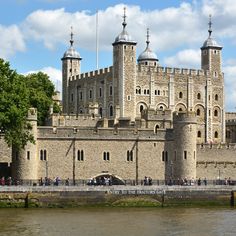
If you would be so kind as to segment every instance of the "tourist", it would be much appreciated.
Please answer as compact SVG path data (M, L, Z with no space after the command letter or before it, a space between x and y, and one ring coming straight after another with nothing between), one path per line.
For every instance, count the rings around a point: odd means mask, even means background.
M199 187L201 184L201 178L199 177L198 181L197 182Z
M207 181L206 176L203 181L205 186L207 185Z

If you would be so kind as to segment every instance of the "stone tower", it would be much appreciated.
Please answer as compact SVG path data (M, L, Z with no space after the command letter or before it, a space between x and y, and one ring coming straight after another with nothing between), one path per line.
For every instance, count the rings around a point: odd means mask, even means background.
M197 123L194 112L183 112L179 113L174 113L173 118L174 145L173 166L173 177L175 180L179 179L188 178L186 179L196 178L196 125Z
M74 104L73 103L74 100L77 99L76 96L77 93L72 91L72 93L70 93L69 88L69 81L71 77L80 74L80 62L82 59L77 51L74 49L73 44L74 44L72 28L71 27L71 32L70 47L64 54L61 60L62 60L62 91L63 113L65 113L69 114L71 111L70 107L70 103Z
M201 48L201 68L206 71L208 71L207 75L205 91L205 97L206 101L205 106L206 110L205 119L206 128L205 126L205 142L211 143L212 142L225 142L225 119L224 115L225 111L224 104L224 99L220 99L218 102L218 97L224 98L224 76L222 72L221 65L222 55L222 48L212 37L212 27L211 14L209 18L209 24L208 22L209 27L208 31L209 35L207 39ZM216 123L216 118L214 114L216 109L218 109L217 114L219 113L220 121L220 127L214 127L213 123ZM217 93L217 99L215 98Z
M28 180L37 181L38 179L38 164L39 162L37 152L37 112L35 108L30 108L28 112L28 116L27 119L30 124L31 124L32 128L30 131L33 135L35 140L35 144L28 142L24 149L22 149L18 151L13 149L13 157L12 161L13 169L12 167L13 173L13 178L17 180L30 181Z
M135 97L136 77L136 42L132 40L132 39L126 30L126 20L125 7L122 26L123 24L123 29L121 33L117 36L113 45L113 76L114 98L115 114L115 118L129 118L134 121L135 117L135 113L136 101Z
M221 54L222 46L221 46L213 39L211 35L212 33L212 27L211 29L212 24L211 20L211 16L210 15L209 23L209 27L208 31L209 35L207 39L201 48L201 68L204 70L209 70L212 75L216 77L221 74Z

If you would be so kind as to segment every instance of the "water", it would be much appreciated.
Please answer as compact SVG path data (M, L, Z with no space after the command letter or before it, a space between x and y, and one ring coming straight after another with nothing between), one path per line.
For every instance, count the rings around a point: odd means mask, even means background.
M168 235L181 236L236 236L236 209L224 209L172 208L102 208L80 208L78 209L0 209L0 235L3 236L24 236L28 235L33 236L38 235L47 236L72 236L76 235L85 236L115 236L119 235L130 236L164 236Z

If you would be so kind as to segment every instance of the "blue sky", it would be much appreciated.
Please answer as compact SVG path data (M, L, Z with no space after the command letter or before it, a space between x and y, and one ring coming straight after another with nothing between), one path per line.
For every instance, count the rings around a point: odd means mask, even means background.
M137 56L144 50L146 38L146 28L150 27L150 46L157 55L161 66L192 68L200 69L200 48L208 36L208 16L212 13L213 29L213 36L219 44L223 45L223 60L222 65L225 77L226 110L235 112L236 102L236 19L236 0L188 0L183 1L167 0L151 0L147 1L139 0L116 1L106 0L8 0L1 1L0 16L0 57L10 61L12 67L20 73L25 73L41 70L48 73L57 88L61 90L61 57L69 46L70 27L73 26L74 32L75 47L82 57L82 72L96 70L95 37L95 15L97 9L99 13L99 68L106 67L112 65L112 43L121 30L123 7L127 7L127 30L137 43Z

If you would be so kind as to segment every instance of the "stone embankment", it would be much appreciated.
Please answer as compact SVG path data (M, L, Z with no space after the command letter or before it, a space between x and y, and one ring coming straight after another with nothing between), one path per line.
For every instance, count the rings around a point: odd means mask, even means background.
M187 206L231 206L235 207L236 193L236 186L52 186L0 186L0 207L68 207L101 206L110 206L129 207L133 206L138 207L142 206L147 207Z

